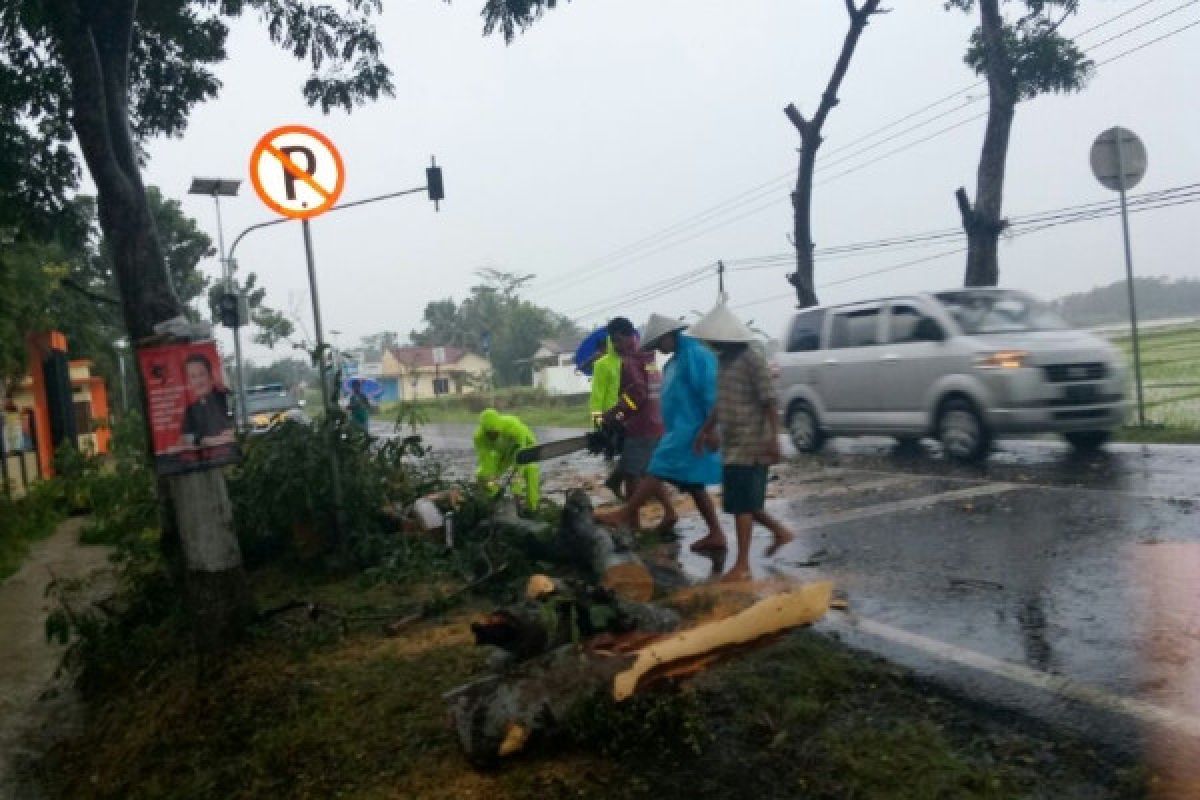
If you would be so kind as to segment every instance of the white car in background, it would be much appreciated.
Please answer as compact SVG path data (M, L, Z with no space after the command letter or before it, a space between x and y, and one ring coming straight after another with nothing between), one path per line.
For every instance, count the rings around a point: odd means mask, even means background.
M247 387L246 394L248 433L252 435L265 433L285 421L293 421L304 424L310 421L303 409L303 401L296 399L290 390L281 384L267 384L258 386Z
M830 435L889 435L908 442L930 435L940 441L949 457L966 460L985 457L996 434L1056 433L1081 450L1101 447L1126 416L1126 371L1119 353L1110 343L1090 333L1073 329L1049 308L1022 291L973 288L895 297L848 305L810 308L797 312L788 328L784 350L775 357L784 420L797 450L815 452Z

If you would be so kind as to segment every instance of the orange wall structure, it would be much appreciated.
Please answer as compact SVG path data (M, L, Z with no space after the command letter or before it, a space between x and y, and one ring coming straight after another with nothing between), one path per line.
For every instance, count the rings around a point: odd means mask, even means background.
M38 464L42 475L53 476L54 446L43 362L53 352L66 353L69 344L63 333L51 331L29 335L27 339L28 374L12 398L19 410L32 410L34 435L36 439ZM91 374L91 362L87 360L73 360L69 362L73 403L86 400L89 406L90 428L77 431L79 446L101 455L110 451L111 439L107 391L102 378Z

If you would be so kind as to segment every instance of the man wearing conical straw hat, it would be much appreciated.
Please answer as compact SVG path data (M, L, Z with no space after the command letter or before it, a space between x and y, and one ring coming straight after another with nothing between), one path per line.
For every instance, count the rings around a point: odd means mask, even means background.
M764 510L769 465L781 461L776 393L765 357L754 343L755 335L727 308L723 296L719 304L692 328L692 335L710 344L718 354L718 399L713 412L698 435L695 445L697 451L720 448L723 456L723 510L735 517L738 550L735 563L725 580L750 579L749 550L753 526L757 522L770 530L775 540L767 554L772 554L793 538L791 532Z
M716 452L695 452L693 445L716 402L716 360L711 351L699 342L683 334L686 323L653 313L642 329L641 346L642 350L655 350L673 356L664 368L661 398L661 411L665 432L654 450L644 479L640 481L626 504L619 509L595 514L602 524L631 527L637 524L639 508L653 496L662 492L664 481L690 495L709 528L709 535L692 546L694 550L725 549L725 539L707 486L719 483L721 476L720 458ZM666 511L669 519L673 514L669 507Z

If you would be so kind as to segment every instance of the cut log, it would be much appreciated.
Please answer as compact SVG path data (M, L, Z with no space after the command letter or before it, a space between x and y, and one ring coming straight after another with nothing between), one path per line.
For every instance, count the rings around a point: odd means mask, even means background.
M654 578L635 552L623 541L620 547L611 532L594 521L592 501L582 489L573 489L567 492L558 533L558 545L565 557L578 567L587 571L592 579L617 592L621 597L638 602L649 601L654 593Z
M681 620L678 613L670 609L621 599L614 590L554 580L542 575L534 575L527 585L526 596L536 598L498 609L470 626L477 644L499 647L521 660L529 659L566 644L590 639L600 634L620 635L638 631L660 634L677 630Z
M519 665L503 675L492 675L452 690L443 696L449 707L451 724L469 761L477 767L493 767L499 759L517 753L533 735L547 732L561 725L577 701L607 689L614 675L631 665L634 656L592 653L577 645L567 645L538 658Z
M596 637L587 647L571 643L519 664L505 674L488 676L444 694L449 706L451 723L469 760L477 766L493 766L499 759L520 751L535 735L548 733L559 727L575 705L601 691L620 701L658 681L685 678L735 654L766 645L790 629L816 622L826 611L831 598L832 584L823 582L769 597L734 615L676 634L633 633Z
M626 699L638 690L660 678L685 676L700 671L715 661L738 651L762 645L787 630L812 623L825 614L829 607L833 586L830 581L807 585L797 590L769 597L741 612L725 619L709 623L650 643L636 651L636 660L632 666L615 677L612 688L613 698L618 701Z

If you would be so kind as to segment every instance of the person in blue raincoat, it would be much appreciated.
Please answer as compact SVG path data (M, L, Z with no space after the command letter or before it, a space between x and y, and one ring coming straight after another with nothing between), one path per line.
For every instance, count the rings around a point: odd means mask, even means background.
M709 534L691 547L698 551L726 549L725 538L707 486L721 483L721 459L717 452L694 446L717 401L717 361L713 353L703 344L683 334L685 323L653 313L643 329L642 348L672 355L664 370L661 399L661 408L665 433L655 450L645 477L625 505L615 510L596 514L596 519L604 524L631 527L636 523L638 510L665 482L690 495L708 527Z

